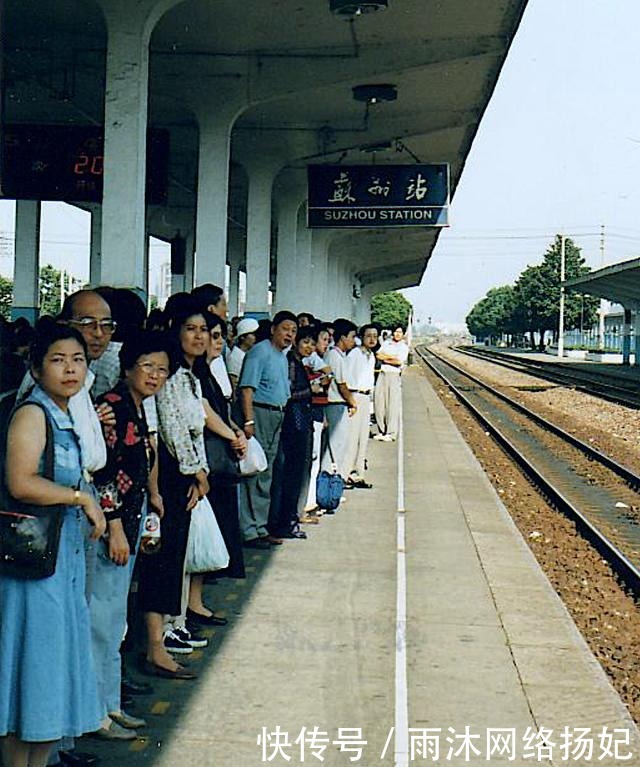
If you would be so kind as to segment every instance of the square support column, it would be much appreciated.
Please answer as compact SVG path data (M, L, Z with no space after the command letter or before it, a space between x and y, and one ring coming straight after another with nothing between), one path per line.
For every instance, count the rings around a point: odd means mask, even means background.
M96 287L101 284L102 268L102 209L101 205L95 205L91 207L90 251L90 274L89 281L91 286Z
M107 15L109 33L107 51L105 103L104 176L102 215L102 260L99 282L119 287L128 287L145 294L144 256L148 81L148 42L143 25L127 18L128 14L118 17L115 9Z
M275 174L273 168L259 164L248 167L249 183L247 217L247 253L246 257L247 275L247 312L257 316L268 316L269 309L268 300L270 273L271 223L272 199L272 185Z
M234 119L223 114L208 114L199 120L200 132L198 174L195 284L213 283L220 286L224 286L227 257L229 178L231 127Z
M13 301L11 314L13 321L19 317L25 317L32 324L37 320L39 312L39 252L41 205L40 201L24 200L17 200L16 204L15 217L15 249Z

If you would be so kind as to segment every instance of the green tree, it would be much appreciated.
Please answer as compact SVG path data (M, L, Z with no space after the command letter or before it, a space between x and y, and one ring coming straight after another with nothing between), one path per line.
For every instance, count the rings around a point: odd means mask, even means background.
M9 279L0 275L0 314L7 319L10 319L13 293L13 282Z
M534 332L538 333L540 350L544 349L546 332L551 332L555 340L557 337L559 322L561 247L562 236L558 235L545 253L542 264L525 269L516 282L515 289L525 328L530 334L532 348L534 344ZM583 298L578 294L565 292L565 329L569 330L580 326L589 327L596 321L599 298ZM580 250L570 238L565 238L565 279L583 276L591 271L585 262Z
M61 272L48 264L40 268L39 278L40 305L40 315L48 315L55 316L60 312L61 306L60 293L61 295Z
M373 297L371 303L371 321L377 323L383 327L390 329L397 325L407 326L410 314L412 309L412 305L401 293L393 291L378 294Z
M513 286L507 285L490 289L485 297L475 305L466 317L466 323L470 333L479 338L488 338L492 340L499 338L503 334L512 334L518 332L516 318L517 300Z

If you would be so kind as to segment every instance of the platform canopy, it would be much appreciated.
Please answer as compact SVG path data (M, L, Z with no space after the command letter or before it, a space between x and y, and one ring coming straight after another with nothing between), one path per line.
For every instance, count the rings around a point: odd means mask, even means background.
M334 11L345 3L314 0L5 0L3 7L3 122L10 123L105 126L109 134L120 128L120 109L143 108L149 127L170 132L169 187L165 206L147 206L147 233L166 239L198 229L204 218L199 177L226 147L222 124L229 126L231 173L221 184L228 185L228 225L243 234L251 202L246 179L258 165L267 171L305 175L307 163L449 163L452 188L454 192L528 0L484 0L477 2L430 0L387 0L385 10L348 16ZM421 227L394 231L337 233L329 249L364 284L390 290L419 284L440 231ZM354 88L371 84L396 86L397 99L365 103L354 96ZM140 226L130 212L132 201L106 210L102 227ZM127 190L126 171L105 160L105 189ZM138 92L124 92L122 83L148 64L148 91L142 82ZM133 42L138 32L148 43L148 61L139 56ZM103 229L103 262L110 260L109 243L121 243ZM122 255L118 268L125 271L132 257ZM206 246L202 234L196 247L198 259ZM123 180L107 185L108 170ZM276 269L272 251L272 279Z
M567 290L606 299L612 302L622 304L626 309L640 310L640 258L637 258L602 268L584 276L566 280L563 284Z

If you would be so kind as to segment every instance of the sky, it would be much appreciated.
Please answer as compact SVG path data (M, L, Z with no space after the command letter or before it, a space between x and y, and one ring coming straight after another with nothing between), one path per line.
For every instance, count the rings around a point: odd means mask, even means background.
M512 283L527 265L538 263L557 232L564 232L579 244L588 264L594 268L640 255L640 7L639 0L530 0L474 142L451 207L451 227L442 232L420 286L404 292L414 305L416 318L451 328L461 327L469 310L492 287ZM44 203L41 230L41 262L69 268L77 277L88 278L89 214L61 203ZM0 201L0 234L13 232L13 202ZM154 240L151 249L151 268L156 271L167 256L167 246ZM0 273L10 274L12 259L0 250ZM605 226L603 261L600 231Z
M638 80L640 73L640 3L636 0L530 0L468 158L451 207L451 227L442 232L420 286L406 291L419 319L447 325L461 324L471 308L491 287L513 283L525 266L540 262L555 233L572 235L592 268L640 256L640 104ZM600 251L600 225L605 225L604 263Z

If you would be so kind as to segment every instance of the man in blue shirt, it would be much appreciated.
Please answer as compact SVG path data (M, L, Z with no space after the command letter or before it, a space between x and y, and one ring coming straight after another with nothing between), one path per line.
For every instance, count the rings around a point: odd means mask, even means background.
M243 428L247 439L255 436L264 450L268 461L268 468L256 476L246 480L241 490L240 523L245 545L252 548L267 548L282 541L269 535L267 528L273 467L277 455L284 410L290 395L290 389L286 351L294 342L297 329L296 316L289 311L281 311L274 316L271 327L271 338L258 343L245 355L239 383L239 402L243 416Z

